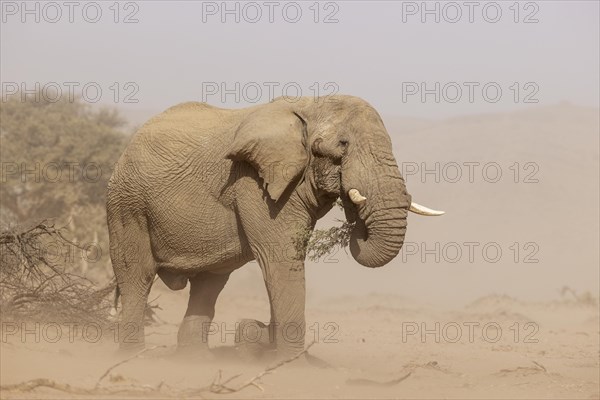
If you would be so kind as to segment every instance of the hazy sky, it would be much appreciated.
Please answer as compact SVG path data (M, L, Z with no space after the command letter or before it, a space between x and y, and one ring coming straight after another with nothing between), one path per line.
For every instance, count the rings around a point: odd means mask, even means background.
M25 82L26 88L59 88L66 97L70 87L85 100L116 105L137 123L179 102L196 100L230 108L269 101L271 95L353 94L369 100L390 124L399 162L412 160L500 162L508 181L515 162L535 162L545 179L537 185L490 185L482 181L458 186L410 181L410 191L419 202L449 212L440 220L411 218L408 241L501 241L507 247L514 241L539 243L544 262L535 265L445 264L394 261L395 266L373 273L342 256L340 264L310 266L307 277L311 290L330 295L332 286L337 292L384 291L443 301L474 298L493 289L523 297L555 297L561 285L597 292L598 278L597 245L578 249L598 236L598 132L597 111L562 106L520 115L492 117L484 123L476 118L463 120L456 129L451 121L418 132L421 139L400 136L423 123L393 116L439 118L553 105L563 101L598 108L599 86L599 1L493 2L426 2L410 2L374 1L300 2L120 2L75 3L71 17L64 3L27 3L25 14L22 2L2 1L1 56L3 96L9 96ZM580 195L578 214L560 223L570 240L552 234L557 210L572 202L574 192ZM235 274L247 286L245 274ZM255 267L255 282L262 283ZM339 275L345 276L344 285L339 285Z
M159 111L178 102L204 99L213 104L234 107L269 101L270 94L310 95L336 92L363 96L385 115L436 117L500 111L538 104L552 104L565 100L576 104L597 106L599 94L599 1L589 1L489 2L427 2L425 11L421 2L363 1L305 2L233 2L169 1L120 2L75 3L72 9L60 2L52 3L2 1L1 58L3 92L8 93L24 81L30 89L38 81L42 87L49 82L56 82L66 96L69 89L65 82L78 82L73 92L80 95L85 84L96 82L102 91L98 103L112 103L116 94L119 107L141 111ZM93 84L87 93L90 100L96 97ZM127 94L139 103L125 103ZM429 90L423 101L422 90ZM125 18L138 22L124 23ZM222 99L223 90L229 93Z

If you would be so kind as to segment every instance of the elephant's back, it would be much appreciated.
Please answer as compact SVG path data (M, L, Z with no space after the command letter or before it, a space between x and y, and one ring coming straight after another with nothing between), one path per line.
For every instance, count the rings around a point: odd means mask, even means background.
M210 179L200 179L207 171L216 167L222 171L230 162L225 156L239 124L241 110L231 110L214 107L201 102L188 102L171 107L148 121L135 133L116 166L109 189L121 192L136 193L143 197L158 195L168 195L170 190L203 191L215 192L214 188L218 183L214 177Z
M235 124L236 118L240 110L234 110L215 107L205 103L197 102L186 102L171 107L147 121L139 130L136 134L136 137L144 137L148 139L152 137L157 136L162 139L167 139L176 140L176 135L192 135L196 137L200 137L209 136L217 131L221 131L226 130L228 125Z
M152 118L142 126L134 136L127 150L131 156L139 159L150 158L159 165L163 162L180 161L193 153L196 159L201 161L212 160L219 154L221 148L226 148L233 140L235 130L238 124L238 110L231 110L219 108L198 102L187 102L172 107Z

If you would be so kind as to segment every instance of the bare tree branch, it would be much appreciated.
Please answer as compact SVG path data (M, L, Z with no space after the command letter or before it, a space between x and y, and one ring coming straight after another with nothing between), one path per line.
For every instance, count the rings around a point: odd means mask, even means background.
M262 377L299 358L307 352L316 342L312 341L305 349L294 356L268 367L256 375L234 388L226 385L242 375L236 374L222 382L222 370L218 371L212 383L206 386L182 390L169 386L162 382L155 386L145 385L132 385L113 387L104 387L100 385L104 378L117 367L137 358L148 351L167 346L155 346L144 349L134 355L111 366L102 374L93 388L87 388L70 385L43 378L31 380L19 383L0 386L0 392L19 391L32 391L40 387L51 388L66 393L80 395L95 395L130 394L150 396L157 395L164 398L165 394L162 390L167 388L169 396L177 398L200 395L204 393L227 394L238 392L248 387L252 386L264 391L258 382Z

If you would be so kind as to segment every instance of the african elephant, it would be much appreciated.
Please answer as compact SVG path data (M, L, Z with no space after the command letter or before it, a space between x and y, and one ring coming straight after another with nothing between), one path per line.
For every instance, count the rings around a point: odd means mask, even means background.
M392 144L382 120L374 108L360 98L342 95L317 98L277 98L269 103L243 109L224 109L197 102L182 103L149 120L134 136L116 165L108 186L107 215L111 246L111 258L122 300L122 322L119 337L121 350L144 345L143 317L148 295L156 273L171 290L183 289L189 280L191 287L187 311L178 332L178 348L208 350L206 325L214 317L215 303L231 272L252 260L257 260L263 273L271 308L271 324L259 328L267 330L275 354L285 356L296 354L304 348L305 301L304 253L296 248L298 231L314 228L315 223L331 209L335 201L340 197L348 222L355 222L349 245L352 256L362 265L373 268L383 266L397 255L403 244L409 210L426 215L436 215L440 213L412 203L392 152ZM286 333L291 325L299 332L292 341Z

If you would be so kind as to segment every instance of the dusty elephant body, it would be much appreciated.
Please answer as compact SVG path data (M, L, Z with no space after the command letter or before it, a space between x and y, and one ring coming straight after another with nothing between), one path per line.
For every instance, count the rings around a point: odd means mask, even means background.
M172 289L183 289L189 280L191 287L188 308L178 336L178 346L207 349L206 327L213 317L215 302L232 271L255 259L261 266L271 306L271 330L263 326L280 356L299 352L304 346L303 334L290 334L290 328L303 332L305 299L304 256L297 248L298 231L313 228L317 220L329 211L337 198L341 198L348 220L356 223L350 242L351 253L358 262L368 267L380 267L396 256L402 247L411 200L392 153L391 141L377 112L366 101L350 96L336 96L317 99L305 98L292 102L281 97L268 104L237 110L220 109L201 103L185 103L171 108L147 122L134 137L117 164L108 188L107 209L112 261L122 299L121 348L144 346L143 312L156 273ZM414 205L412 209L427 213L427 209Z

